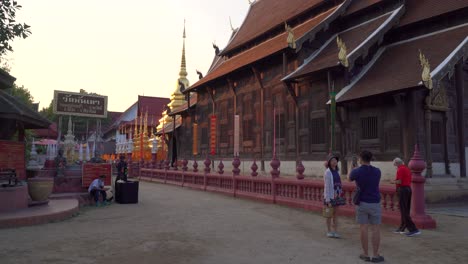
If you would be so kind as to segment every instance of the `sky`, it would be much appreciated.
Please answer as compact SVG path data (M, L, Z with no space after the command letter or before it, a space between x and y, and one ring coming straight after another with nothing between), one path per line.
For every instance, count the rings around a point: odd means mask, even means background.
M241 26L249 7L248 0L171 0L165 1L155 0L17 0L22 7L17 13L17 21L30 25L32 33L27 39L15 39L12 43L14 52L8 54L7 59L11 69L11 74L17 78L16 85L23 85L31 92L35 102L40 102L40 109L49 105L53 98L54 90L77 92L82 89L108 96L108 111L124 111L136 101L139 95L163 97L170 97L176 87L181 61L184 18L186 22L186 54L188 77L191 84L198 80L196 70L206 73L214 56L213 41L222 49L226 44L231 34L230 17L235 28Z

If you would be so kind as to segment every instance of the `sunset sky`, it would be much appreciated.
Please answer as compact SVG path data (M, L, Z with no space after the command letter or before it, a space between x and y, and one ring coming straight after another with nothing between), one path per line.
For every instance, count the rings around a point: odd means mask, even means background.
M176 87L180 66L184 17L186 21L186 49L188 78L192 84L198 80L195 70L206 72L214 56L212 42L223 48L231 34L230 16L234 27L239 27L245 17L249 7L248 0L203 0L199 1L181 0L162 1L158 0L39 0L17 0L23 7L17 14L17 21L31 25L32 35L26 39L15 40L12 44L14 52L7 55L13 74L17 79L16 84L23 85L30 90L35 102L40 102L40 108L48 106L52 99L54 90L60 90L77 92L81 89L109 96L109 111L124 111L136 101L138 95L169 97Z

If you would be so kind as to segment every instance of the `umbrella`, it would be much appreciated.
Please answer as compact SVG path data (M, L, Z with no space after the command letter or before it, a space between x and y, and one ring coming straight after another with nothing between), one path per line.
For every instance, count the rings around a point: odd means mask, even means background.
M34 143L37 145L42 145L46 146L50 144L56 144L57 142L56 140L50 139L41 139L41 140Z

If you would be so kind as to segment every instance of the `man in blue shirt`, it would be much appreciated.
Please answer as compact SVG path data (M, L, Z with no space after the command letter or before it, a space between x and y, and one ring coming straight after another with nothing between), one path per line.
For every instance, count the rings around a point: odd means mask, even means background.
M94 179L96 180L93 180L88 189L88 191L94 198L97 207L98 205L99 207L99 195L102 195L103 199L102 200L104 205L106 205L108 204L106 200L106 191L104 188L104 184L103 180L105 179L105 175L100 175L99 178Z
M378 168L371 166L372 153L364 150L360 154L360 162L361 166L358 167L357 164L353 164L353 167L348 176L349 181L355 181L360 190L360 194L358 198L359 204L356 208L356 219L360 226L361 245L364 252L360 256L361 259L373 262L381 262L385 259L379 254L380 238L381 210L379 185L381 176L381 172ZM371 241L373 248L373 257L369 257L368 250L368 234L369 224L371 231Z

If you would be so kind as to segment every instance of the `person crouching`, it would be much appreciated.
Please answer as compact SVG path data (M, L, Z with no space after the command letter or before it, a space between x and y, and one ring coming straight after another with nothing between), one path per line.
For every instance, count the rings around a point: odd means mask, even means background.
M106 191L104 188L104 184L103 180L105 179L105 175L100 175L98 179L93 180L88 189L88 191L90 194L90 195L94 197L95 203L96 206L100 206L99 199L99 195L103 196L102 197L102 200L104 205L107 205L108 203L106 200Z

